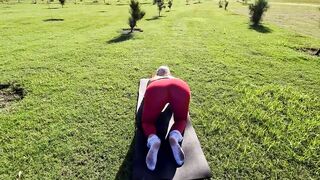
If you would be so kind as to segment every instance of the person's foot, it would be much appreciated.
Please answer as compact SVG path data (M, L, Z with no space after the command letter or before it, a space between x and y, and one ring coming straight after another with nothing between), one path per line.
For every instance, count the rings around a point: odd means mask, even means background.
M176 131L172 131L169 136L169 141L173 154L175 160L178 165L181 166L184 164L184 153L179 143L180 142L182 141L182 137L180 132Z
M160 139L155 135L153 135L148 138L148 142L147 146L150 148L147 154L146 159L146 164L149 170L153 171L155 169L157 161L157 157L158 153L161 143Z

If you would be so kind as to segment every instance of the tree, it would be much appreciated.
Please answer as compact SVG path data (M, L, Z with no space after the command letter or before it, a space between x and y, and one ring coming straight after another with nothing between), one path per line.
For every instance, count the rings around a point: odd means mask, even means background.
M139 2L135 0L131 0L130 3L130 14L131 16L129 17L129 21L128 23L131 29L130 33L132 33L137 23L137 21L141 20L144 17L145 13L145 12L140 9L140 7Z
M161 12L163 8L165 8L163 0L157 0L157 4L159 13L159 18L161 16Z
M268 1L266 0L256 0L255 3L250 5L249 8L251 17L250 18L251 21L253 26L258 26L260 23L263 13L269 8Z
M224 8L226 11L229 3L229 1L227 0L225 0Z
M171 10L172 5L172 1L174 0L169 0L168 5L169 9Z
M222 0L219 0L218 4L220 9L221 8L223 7L223 3Z
M65 0L59 0L59 1L62 6L62 9L65 3Z

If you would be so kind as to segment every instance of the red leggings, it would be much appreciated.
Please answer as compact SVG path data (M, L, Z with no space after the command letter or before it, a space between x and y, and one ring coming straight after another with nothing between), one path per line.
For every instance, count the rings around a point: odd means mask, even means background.
M151 134L156 134L156 121L165 105L168 103L171 105L174 116L174 123L171 130L177 130L182 134L186 126L187 119L190 99L190 95L191 95L189 87L186 82L179 79L173 78L175 79L162 79L156 80L149 85L146 90L144 97L144 102L142 116L142 126L144 133L147 137Z

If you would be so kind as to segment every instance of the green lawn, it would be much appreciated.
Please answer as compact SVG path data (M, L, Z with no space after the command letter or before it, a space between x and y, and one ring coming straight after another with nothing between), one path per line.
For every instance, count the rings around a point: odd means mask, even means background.
M314 37L320 39L320 1L317 0L317 2L298 0L300 1L288 0L284 0L282 1L278 0L274 0L269 3L270 7L265 14L263 18L266 22L270 22L275 24L280 27L294 31L300 34ZM248 6L235 1L231 1L229 8L229 10L237 14L240 14L249 17L249 13Z
M271 3L276 2L291 3L309 3L320 4L319 0L270 0Z
M171 67L173 74L187 81L192 89L192 100L190 110L192 120L215 179L230 178L317 179L320 175L320 138L320 58L295 50L302 47L320 48L320 39L304 36L268 23L264 24L265 34L249 28L247 17L218 9L216 3L211 1L186 6L184 1L174 1L173 10L169 12L163 12L163 17L156 19L152 17L158 13L156 7L146 3L141 8L146 10L146 17L137 25L145 31L136 34L131 38L120 37L121 28L127 28L128 5L99 5L67 4L63 9L57 4L50 5L51 9L45 4L0 4L0 82L18 82L27 90L27 96L21 101L0 110L0 179L14 179L21 170L24 179L111 179L128 177L131 156L125 160L134 135L134 122L138 83L140 78L148 77L159 65L166 64ZM65 21L43 21L56 18Z

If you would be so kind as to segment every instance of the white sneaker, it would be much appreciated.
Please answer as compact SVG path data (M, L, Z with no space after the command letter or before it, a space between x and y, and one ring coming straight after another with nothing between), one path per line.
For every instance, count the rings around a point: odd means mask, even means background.
M169 133L169 141L173 154L175 160L178 165L181 166L184 164L184 153L179 143L180 142L181 142L183 138L180 132L176 130L174 130Z
M155 169L157 161L157 157L159 149L160 149L161 141L157 136L158 135L150 135L147 142L147 146L150 148L147 154L146 159L146 164L149 170L153 171Z

